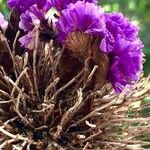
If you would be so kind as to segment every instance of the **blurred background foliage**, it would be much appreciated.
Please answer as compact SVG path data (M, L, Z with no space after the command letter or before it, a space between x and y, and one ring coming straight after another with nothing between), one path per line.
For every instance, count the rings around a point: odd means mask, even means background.
M0 0L0 11L6 16L8 16L9 12L9 11L6 4L7 0Z
M150 73L150 26L150 0L100 0L99 5L100 3L103 7L105 11L110 12L114 11L118 11L122 12L125 16L129 17L133 22L133 23L138 24L141 28L141 30L140 35L143 42L145 46L144 48L144 52L146 56L146 61L144 67L145 74L146 74ZM9 13L9 11L7 7L6 2L8 0L0 0L0 11L2 11L5 16L8 17Z

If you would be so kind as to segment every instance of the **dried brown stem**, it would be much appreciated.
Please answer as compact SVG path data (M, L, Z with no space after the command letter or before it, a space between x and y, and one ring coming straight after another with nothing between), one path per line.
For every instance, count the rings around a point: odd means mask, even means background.
M14 40L13 45L13 55L15 55L15 51L18 38L19 38L20 32L21 31L18 31Z
M102 131L101 130L96 133L92 135L91 135L87 138L80 142L84 143L88 141L94 140L94 138L95 138L101 134L102 134Z
M38 101L40 101L39 91L38 87L37 78L37 70L36 66L37 62L37 53L39 42L39 33L38 28L36 28L35 43L35 47L33 53L33 71L34 85L35 91Z
M29 83L31 96L34 101L34 91L33 84L32 83L29 75L28 72L25 72L25 74L26 78Z
M18 95L16 102L14 102L15 106L15 110L19 117L21 118L22 122L24 122L25 125L29 125L30 124L28 120L23 116L22 115L19 110L19 108L21 97L23 100L23 97L22 90Z
M0 90L0 94L1 94L6 97L10 98L10 95L6 92L2 90Z
M56 91L55 93L50 100L50 103L53 103L56 97L63 91L71 85L83 74L83 69L78 75L71 80L65 85Z
M83 98L83 94L81 88L78 92L78 96L76 97L78 97L77 101L74 106L69 109L62 117L62 119L60 123L57 127L57 130L54 136L54 139L57 139L60 135L66 125L72 118L75 114L75 113L79 111L82 106L81 103L82 105Z
M26 73L28 69L27 66L21 73L17 79L14 84L15 84L15 85L12 90L11 94L11 98L13 96L15 91L18 86L19 83L21 79ZM19 89L19 91L20 91L20 90Z
M4 100L0 99L0 100L0 104L7 104L13 102L13 100L2 101Z
M56 78L46 89L45 91L44 102L47 102L48 100L48 95L50 90L56 86L60 79L61 78Z
M87 142L82 150L87 150L89 146L89 142Z
M92 79L92 78L94 75L98 67L98 66L95 65L93 69L88 77L88 79L87 79L85 84L83 88L82 87L83 91L87 85Z
M102 110L107 108L108 107L109 107L115 103L116 99L114 99L114 100L105 105L104 105L101 107L94 110L86 116L77 122L76 125L80 124L81 123L91 117L95 115L97 112L102 111Z
M3 148L4 150L6 146L9 145L14 142L17 141L15 138L14 139L6 140L5 139L5 143L4 141L1 145L0 143L0 149L2 150Z

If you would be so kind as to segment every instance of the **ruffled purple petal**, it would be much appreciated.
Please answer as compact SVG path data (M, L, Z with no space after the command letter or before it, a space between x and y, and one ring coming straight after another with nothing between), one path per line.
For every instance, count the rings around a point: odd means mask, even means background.
M115 13L105 14L106 20L106 26L107 30L108 30L106 35L105 36L105 47L104 47L104 43L102 43L103 45L100 45L101 49L103 52L107 53L111 52L112 49L114 44L114 41L119 38L123 38L127 40L128 41L134 41L138 38L139 28L139 27L135 25L128 20L128 18L124 17L122 13L121 13L113 12Z
M36 25L40 25L40 21L41 23L44 19L45 21L45 15L43 10L39 10L37 6L38 5L35 5L31 6L29 10L28 10L20 16L20 18L19 27L25 31L26 33L26 31L30 31L33 30L33 29Z
M25 33L28 32L25 36L21 37L19 40L21 44L21 46L27 48L31 50L33 49L35 34L34 29L36 26L39 27L41 23L45 21L46 20L45 15L45 11L41 9L38 9L37 5L34 5L30 7L25 13L21 14L20 18L19 27L23 30L24 30Z
M68 5L68 8L62 11L62 15L56 24L57 29L58 27L59 33L58 35L60 42L64 42L67 36L70 32L77 31L81 31L86 33L98 35L103 32L105 31L105 21L104 14L102 8L99 7L92 3L87 3L79 1L74 4L72 4Z
M143 55L142 50L141 50L143 46L141 43L142 42L137 43L131 42L124 39L118 39L115 43L111 53L108 55L110 60L110 61L109 80L112 84L114 88L117 92L121 92L125 86L130 85L131 85L139 79L139 76L143 68L142 62L143 60Z

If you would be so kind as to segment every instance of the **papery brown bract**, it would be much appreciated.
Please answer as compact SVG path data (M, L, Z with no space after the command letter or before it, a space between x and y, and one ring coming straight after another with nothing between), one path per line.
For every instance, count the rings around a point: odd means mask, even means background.
M95 65L99 66L95 74L95 76L96 88L98 89L102 88L105 83L106 83L108 78L107 77L109 66L109 61L108 57L104 53L99 50L99 46L100 38L97 36L93 36L79 31L75 31L71 33L70 33L65 43L66 51L68 51L69 55L67 56L66 61L67 62L67 59L71 59L69 58L70 56L72 60L72 57L78 59L75 61L79 61L82 65L82 66L87 65L85 76L85 78L87 78L90 72ZM69 66L75 66L70 68L77 68L78 66L78 64L74 65L69 62L68 63L65 64ZM68 70L67 68L66 70ZM69 77L69 74L68 75Z

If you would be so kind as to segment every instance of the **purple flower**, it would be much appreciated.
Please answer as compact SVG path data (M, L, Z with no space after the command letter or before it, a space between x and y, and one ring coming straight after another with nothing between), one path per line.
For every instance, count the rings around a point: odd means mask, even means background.
M139 78L139 76L142 70L143 66L142 67L143 55L142 50L143 46L140 40L138 38L137 40L133 42L127 41L127 40L122 38L118 38L115 42L112 51L108 56L109 56L110 62L109 76L109 80L114 88L116 92L121 92L124 88L126 86L130 86L136 82Z
M136 82L139 78L139 74L141 73L142 69L143 54L141 48L142 50L143 46L138 36L139 28L131 23L131 22L120 13L110 13L112 14L107 14L105 15L107 32L106 33L100 45L100 49L107 54L110 60L109 80L112 84L114 88L117 92L121 92L125 86L129 86Z
M68 5L68 8L62 11L62 14L58 21L57 23L56 21L56 26L59 31L58 38L60 42L65 42L66 38L67 38L68 34L74 31L79 31L87 33L92 34L98 35L105 31L105 20L103 10L99 7L92 3L87 3L79 1L74 4L72 4Z
M41 23L45 21L46 20L45 16L45 12L43 10L39 9L38 9L37 5L34 5L30 7L25 13L21 14L20 18L19 27L26 32L29 32L24 36L19 39L19 40L21 44L21 46L22 46L29 49L33 49L34 42L35 36L34 28L36 27L40 27Z
M4 31L7 27L8 25L8 23L5 19L2 13L0 11L0 29L1 27Z
M122 13L121 13L113 12L115 13L107 14L106 15L106 25L109 32L111 32L111 33L115 38L119 37L120 38L124 38L129 41L134 41L134 39L138 37L139 27L132 24L128 19L129 18L124 17Z
M21 14L20 18L19 27L25 31L31 31L35 26L39 26L42 21L46 20L45 16L45 12L43 11L44 10L38 9L37 5L34 5L30 7L29 10L28 9L25 13Z
M78 0L48 0L48 4L50 4L47 6L52 7L56 8L59 12L60 11L67 8L68 5L72 3L77 3L75 2L80 1ZM82 1L83 1L91 3L95 3L98 1L96 0L81 0Z
M47 0L8 0L7 4L8 2L8 4L11 9L14 7L19 11L22 13L29 9L32 5L36 4L37 5L39 9L41 9L47 4Z
M107 53L111 52L112 48L113 50L113 45L116 40L116 39L121 38L123 38L129 41L133 41L138 37L139 27L134 25L127 19L129 18L124 17L122 13L119 13L115 12L113 13L107 14L105 15L106 19L106 23L107 33L105 36L105 37L102 42L100 47L102 51L106 52Z

